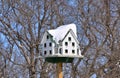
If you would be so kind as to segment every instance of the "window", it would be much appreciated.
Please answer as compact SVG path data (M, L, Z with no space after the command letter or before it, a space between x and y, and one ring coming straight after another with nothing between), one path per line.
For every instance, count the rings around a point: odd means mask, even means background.
M79 49L77 49L77 53L79 56Z
M49 54L52 54L52 50L48 51L51 53Z
M65 53L68 53L68 51L69 50L65 49Z
M75 52L75 50L72 50L73 55Z
M52 45L52 43L49 43L50 48Z
M44 47L46 47L46 43L44 43Z
M65 46L68 46L68 42L65 42Z
M60 54L62 54L62 48L60 48L59 51Z
M71 37L68 37L68 41L71 41Z
M75 45L75 43L73 41L72 44L73 48Z
M48 54L46 53L48 52L44 51L44 55Z
M47 39L49 39L49 36L47 34Z

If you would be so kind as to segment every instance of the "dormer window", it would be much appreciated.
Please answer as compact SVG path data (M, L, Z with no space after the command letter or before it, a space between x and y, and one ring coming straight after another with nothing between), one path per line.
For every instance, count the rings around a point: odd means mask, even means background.
M73 48L75 45L75 43L73 41L72 44Z
M68 42L65 42L65 46L68 46Z
M47 39L49 39L49 36L47 34Z
M71 41L71 37L68 37L68 41Z
M46 47L46 43L44 43L44 47Z
M52 45L52 43L49 43L50 48Z

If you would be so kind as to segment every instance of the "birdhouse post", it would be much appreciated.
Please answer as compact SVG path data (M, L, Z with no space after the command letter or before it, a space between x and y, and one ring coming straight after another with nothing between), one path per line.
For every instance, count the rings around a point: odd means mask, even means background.
M55 63L57 63L58 78L62 78L63 74L62 76L62 63L72 63L74 58L76 58L76 57L81 59L84 57L81 54L80 48L79 45L79 41L77 39L77 34L76 25L74 24L70 24L66 25L60 26L58 28L54 29L48 30L44 33L41 43L41 49L43 53L42 54L42 55L45 59L46 62Z
M57 63L57 78L63 78L62 67L62 63Z

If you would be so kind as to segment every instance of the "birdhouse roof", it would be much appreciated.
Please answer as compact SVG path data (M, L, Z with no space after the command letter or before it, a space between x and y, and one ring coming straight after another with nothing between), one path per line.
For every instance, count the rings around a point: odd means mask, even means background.
M55 29L48 30L47 32L51 35L53 36L53 41L54 39L56 43L57 43L62 40L63 40L66 35L69 31L70 30L72 30L75 36L77 37L76 25L74 24L69 24L67 25L63 25Z

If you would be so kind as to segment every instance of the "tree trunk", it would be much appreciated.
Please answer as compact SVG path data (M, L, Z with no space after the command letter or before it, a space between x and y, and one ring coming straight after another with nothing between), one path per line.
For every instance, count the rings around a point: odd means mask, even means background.
M31 59L31 64L29 69L30 71L30 78L36 78L35 67L35 62L34 55L34 51L32 47L30 50L31 56L30 61Z

